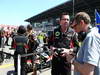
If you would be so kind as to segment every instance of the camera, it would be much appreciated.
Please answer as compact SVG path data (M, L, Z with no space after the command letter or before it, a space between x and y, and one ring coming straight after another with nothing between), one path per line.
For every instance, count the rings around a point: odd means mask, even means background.
M57 55L61 55L63 51L64 50L60 48L56 48L54 51Z

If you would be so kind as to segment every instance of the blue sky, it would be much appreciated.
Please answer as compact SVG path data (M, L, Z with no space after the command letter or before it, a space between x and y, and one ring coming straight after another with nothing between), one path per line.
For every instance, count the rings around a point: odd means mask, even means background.
M42 12L46 10L56 6L69 0L0 0L0 24L15 25L22 25L20 24L25 25L29 23L27 22L24 21L24 20L29 18Z

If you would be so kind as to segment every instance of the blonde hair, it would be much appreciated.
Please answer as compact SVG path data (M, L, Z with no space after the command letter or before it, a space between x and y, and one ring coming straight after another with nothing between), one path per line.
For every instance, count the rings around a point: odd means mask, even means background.
M85 12L80 12L76 14L74 20L78 23L80 23L81 19L82 21L83 19L86 24L90 24L91 20L89 15Z

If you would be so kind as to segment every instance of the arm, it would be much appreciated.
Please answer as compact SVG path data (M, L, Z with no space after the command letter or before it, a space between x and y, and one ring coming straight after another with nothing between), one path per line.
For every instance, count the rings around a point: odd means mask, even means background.
M78 62L74 59L73 55L67 54L66 55L66 60L74 65L75 69L75 71L81 72L80 73L80 75L94 75L94 70L95 66L88 63L85 63L85 62L82 64Z
M94 70L96 65L97 66L99 58L99 55L97 50L98 50L96 45L95 44L96 41L92 39L94 38L89 36L85 39L85 40L82 46L79 51L78 55L76 59L77 60L73 62L74 67L75 65L75 71L76 69L79 73L80 72L81 75L94 75ZM96 58L95 56L96 54Z
M97 40L96 42L97 38L96 39L95 35L93 35L92 33L90 34L86 37L82 46L79 51L78 55L75 62L74 63L75 69L81 73L83 75L94 75L95 66L98 66L99 57L99 53L98 50L99 52L98 44L99 44ZM82 62L84 63L81 63Z
M74 65L76 70L82 74L80 75L94 75L94 68L96 67L88 63L81 64L74 60L73 65Z

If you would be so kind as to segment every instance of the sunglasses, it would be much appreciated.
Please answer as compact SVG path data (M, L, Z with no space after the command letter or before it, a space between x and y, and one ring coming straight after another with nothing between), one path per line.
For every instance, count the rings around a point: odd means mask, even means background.
M71 27L73 28L77 26L77 23L73 24L72 22Z

